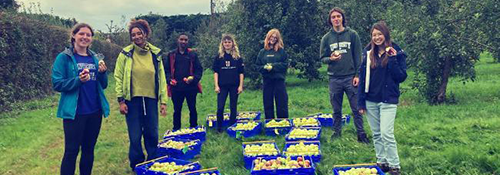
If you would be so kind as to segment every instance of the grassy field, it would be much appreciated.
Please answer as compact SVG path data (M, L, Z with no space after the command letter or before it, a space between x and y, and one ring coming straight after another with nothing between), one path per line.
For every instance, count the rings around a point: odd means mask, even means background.
M406 90L401 99L395 128L403 174L500 174L500 118L498 112L500 101L500 64L493 64L490 55L483 55L481 60L477 65L477 81L463 84L457 79L452 79L447 90L453 93L458 103L454 104L433 106L426 104L416 91L409 88L412 78L407 79L403 86ZM0 175L36 174L58 175L64 148L62 120L55 117L58 95L46 99L34 101L20 105L20 109L9 113L0 114ZM98 175L114 175L133 174L128 167L128 140L126 124L123 116L119 114L118 106L115 100L113 81L110 81L111 86L106 91L112 109L110 117L104 120L96 149L96 155L93 172ZM354 127L352 123L345 126L343 137L338 140L330 140L331 128L324 128L321 139L322 162L316 166L318 175L332 174L332 165L343 164L370 163L375 161L375 154L372 145L361 144L357 142ZM206 141L203 145L201 155L193 161L200 161L205 168L218 167L224 175L244 175L250 173L244 167L241 142L229 137L225 134L217 134L209 130ZM318 112L333 112L329 103L327 84L326 80L309 82L289 76L287 80L289 99L289 112L291 118L299 117ZM198 96L197 108L199 116L198 123L204 125L206 115L216 112L216 96L213 90L212 72L206 71L203 79L204 93ZM262 111L262 92L247 90L240 96L238 107L240 111L258 110ZM168 115L160 118L160 134L172 127L172 106L169 102ZM282 150L284 143L284 137L257 136L243 141L264 140L276 140ZM186 104L183 110L183 128L188 126L188 112ZM348 104L344 102L344 112L350 113ZM365 130L370 130L365 119Z

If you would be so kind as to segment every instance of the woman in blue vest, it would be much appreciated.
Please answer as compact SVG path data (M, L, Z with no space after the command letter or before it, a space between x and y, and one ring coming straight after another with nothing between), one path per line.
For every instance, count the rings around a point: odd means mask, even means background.
M86 175L91 174L94 160L94 150L100 130L103 116L106 117L109 115L109 105L104 93L104 89L108 86L107 69L104 61L97 59L95 53L88 49L93 40L94 32L88 24L80 23L74 26L71 31L71 47L67 48L56 57L52 70L52 81L53 89L61 93L57 114L58 117L63 119L63 124L65 140L65 151L61 166L61 175L74 175L76 160L81 148L80 166L80 175Z
M400 95L399 84L403 82L407 78L406 67L406 55L402 49L391 40L389 28L384 22L377 22L372 28L370 32L371 36L371 42L365 49L363 53L363 61L360 70L360 83L358 91L359 100L358 103L360 114L367 113L367 119L372 131L375 150L378 165L385 171L389 171L392 175L400 175L400 164L394 132L394 126L396 115L398 100Z

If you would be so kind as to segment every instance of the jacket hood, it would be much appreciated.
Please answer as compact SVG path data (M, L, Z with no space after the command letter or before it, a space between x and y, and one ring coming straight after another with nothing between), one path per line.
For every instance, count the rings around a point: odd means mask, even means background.
M392 44L393 48L398 52L400 52L402 50L398 44L396 44L393 40ZM368 44L364 49L363 51L364 53L370 50L371 48L370 44Z
M73 57L74 55L74 47L66 47L64 51L61 53L68 55L66 56ZM89 49L87 49L87 50L90 55L90 56L94 57L95 54L97 54L93 51Z
M352 29L349 27L345 27L343 31L340 32L336 32L332 27L331 29L331 33L334 34L341 35L348 32L351 32Z
M147 43L151 51L156 55L158 55L161 51L161 49L155 46L148 42L149 43ZM134 46L133 42L132 44L129 45L123 48L123 51L126 52L131 52L133 50Z

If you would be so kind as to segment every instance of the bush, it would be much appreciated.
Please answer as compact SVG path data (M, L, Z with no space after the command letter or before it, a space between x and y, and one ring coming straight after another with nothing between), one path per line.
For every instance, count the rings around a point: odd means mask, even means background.
M14 103L20 102L36 98L41 98L53 94L51 82L51 70L53 62L58 53L62 51L69 44L69 32L67 28L52 26L36 20L23 17L11 12L0 11L0 41L0 71L0 108L0 112L6 111L11 109ZM111 71L114 67L116 56L120 50L118 46L98 41L95 41L92 48L99 52L100 50L106 57L106 61Z

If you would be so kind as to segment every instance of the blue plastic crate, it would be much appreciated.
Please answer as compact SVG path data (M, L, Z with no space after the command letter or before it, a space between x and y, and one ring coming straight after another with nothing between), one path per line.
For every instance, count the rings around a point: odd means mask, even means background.
M239 135L244 137L247 138L255 136L259 134L260 134L262 128L262 124L260 122L254 121L240 121L227 128L227 132L230 137L232 137L236 138L238 134L236 133L239 132ZM238 123L247 123L250 122L256 122L257 125L251 130L234 130L234 127L236 127Z
M195 156L200 154L201 150L202 143L199 139L194 140L182 139L174 138L170 138L164 140L158 144L158 148L157 153L159 156L163 156L167 155L174 158L186 160L193 159ZM181 150L178 149L161 147L160 145L164 143L170 141L168 140L186 142L195 141L196 143L195 145L189 146L185 152L181 149Z
M180 175L201 175L205 173L208 173L210 175L217 174L215 175L220 175L220 173L217 167L214 168L204 169L193 171L188 172L180 173Z
M321 127L321 123L320 122L317 118L312 117L309 117L305 118L296 118L292 119L293 126L296 127ZM313 125L300 125L296 122L299 120L304 119L311 119L311 118L316 121L315 122Z
M308 168L299 168L281 169L265 170L263 169L259 170L255 170L255 162L252 163L251 174L252 175L315 175L315 163L309 158L304 157L304 160L309 160L309 161L311 164L312 165ZM278 159L276 158L262 158L260 159L267 160ZM297 160L297 158L291 158L291 160ZM286 159L286 157L282 157L281 155L282 158Z
M317 118L320 121L321 125L321 126L326 127L333 127L334 119L333 120L333 115L330 113L319 113L311 117Z
M311 158L314 163L319 163L321 160L321 146L319 141L298 141L294 142L286 142L285 147L284 147L282 155L288 157L288 156L292 158L293 159L297 159L295 158L300 157ZM293 156L288 154L287 152L289 147L292 145L301 144L299 143L304 143L304 145L308 145L313 144L318 145L318 149L319 153L318 155L295 155Z
M206 128L202 126L197 126L199 127L192 128L188 128L182 129L175 131L167 130L164 135L163 139L174 138L184 139L195 140L197 139L203 142L206 140ZM189 130L190 129L201 129L201 132L188 133L184 134L178 133L177 132L185 130Z
M280 151L275 141L257 141L255 142L245 142L242 144L243 150L243 159L244 157L245 167L248 169L250 169L254 160L258 158L276 158L280 155ZM275 155L264 155L248 156L245 150L245 147L248 145L255 145L270 144L274 144L275 149L277 150L277 154Z
M261 112L259 111L249 111L245 112L239 112L236 118L238 122L239 121L250 120L256 120L254 121L260 120L261 114ZM251 116L248 116L249 114ZM247 116L245 116L246 114Z
M288 142L294 141L298 141L302 140L307 141L319 141L321 136L321 128L319 127L303 127L299 128L292 128L290 132L285 136L285 140ZM309 138L302 137L290 138L290 136L291 132L297 129L304 129L311 130L315 130L319 133L315 136L317 137Z
M340 175L340 171L344 171L349 170L353 168L375 168L377 170L377 174L380 175L385 175L385 174L379 167L375 165L363 164L357 164L353 165L346 165L334 166L333 170L333 174L336 175Z
M209 114L206 119L206 123L209 129L210 128L217 128L217 116L213 114ZM228 127L230 124L229 113L224 113L223 116L224 114L222 125L222 127ZM226 118L227 115L227 120Z
M291 120L289 119L266 119L265 121L264 128L266 135L270 136L285 135L292 129L293 125ZM272 120L281 121L285 120L289 122L289 126L283 127L268 127L267 124Z
M137 175L169 175L169 174L162 172L154 171L149 169L153 164L157 162L162 163L170 162L174 162L178 165L186 165L191 166L189 169L183 170L177 173L199 170L201 169L201 165L197 162L191 162L184 160L177 159L168 157L169 156L165 156L163 157L159 157L159 158L144 162L136 165L134 169Z

